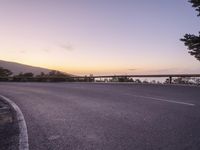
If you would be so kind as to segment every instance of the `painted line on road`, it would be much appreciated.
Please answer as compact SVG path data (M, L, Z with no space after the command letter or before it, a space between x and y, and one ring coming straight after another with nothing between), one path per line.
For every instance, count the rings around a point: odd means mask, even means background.
M191 103L184 102L180 101L170 100L158 98L145 96L136 95L128 94L124 94L127 95L137 97L142 98L154 100L167 102L170 103L174 103L178 104L191 106L195 106L195 104Z
M16 111L16 115L19 127L19 150L29 150L28 135L27 131L27 127L23 114L20 109L14 102L7 98L1 95L0 94L0 98L4 101L10 104L15 111Z

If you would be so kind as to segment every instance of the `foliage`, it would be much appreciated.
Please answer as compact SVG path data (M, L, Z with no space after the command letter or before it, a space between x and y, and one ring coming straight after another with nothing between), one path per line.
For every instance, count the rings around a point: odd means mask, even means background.
M173 81L173 83L178 84L189 84L190 82L189 83L190 78L186 78L178 77L180 78L175 78Z
M139 79L137 79L136 78L135 83L141 83L143 82Z
M65 73L59 71L53 70L51 71L46 75L48 79L49 82L58 82L71 81L71 76Z
M33 78L34 76L34 74L30 72L26 73L25 73L21 76L28 78Z
M198 60L200 61L200 33L199 31L199 36L198 36L191 34L185 34L184 38L180 40L184 42L185 46L187 46L189 50L189 53L193 56Z
M34 81L34 74L30 72L24 73L20 72L22 73L18 73L20 74L14 76L13 79L13 81L18 82L23 82L32 81L30 82Z
M200 33L199 31L199 36L198 36L191 34L185 34L184 37L185 38L179 39L184 42L185 46L187 46L189 50L189 53L193 56L198 60L200 61ZM196 8L195 9L198 13L197 17L198 16L200 16L200 0L189 0L190 3L192 3L192 7Z
M133 79L125 76L123 77L124 76L120 77L114 77L109 81L112 82L133 82Z
M200 16L200 0L189 0L190 3L192 3L192 8L193 6L198 13L198 16Z
M0 77L8 77L12 75L12 72L10 70L6 69L5 69L2 67L0 67Z

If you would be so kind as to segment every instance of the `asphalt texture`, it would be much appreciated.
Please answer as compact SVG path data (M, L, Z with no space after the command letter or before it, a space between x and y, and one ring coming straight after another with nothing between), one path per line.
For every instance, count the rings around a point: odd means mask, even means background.
M15 116L15 112L9 104L4 101L0 98L0 150L18 150L18 140L19 130L17 121Z
M87 83L0 83L0 94L9 98L19 106L24 115L28 129L29 143L30 150L200 150L200 88L196 87L161 85L120 84L111 84L107 83L103 84Z

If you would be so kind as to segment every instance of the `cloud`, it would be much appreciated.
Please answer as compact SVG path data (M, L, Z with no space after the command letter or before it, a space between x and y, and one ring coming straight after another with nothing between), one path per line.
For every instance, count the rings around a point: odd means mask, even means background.
M48 53L50 52L63 51L61 52L66 51L73 51L74 50L74 46L70 43L69 42L65 44L61 43L58 43L54 45L48 46L45 48L41 49L42 51Z
M73 45L70 43L66 43L68 44L64 44L60 45L61 48L67 51L73 51L74 49Z

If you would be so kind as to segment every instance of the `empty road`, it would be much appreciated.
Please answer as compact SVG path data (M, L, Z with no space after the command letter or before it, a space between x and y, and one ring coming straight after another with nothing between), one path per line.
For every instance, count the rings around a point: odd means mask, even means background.
M29 146L29 150L200 150L200 88L196 87L161 85L118 84L75 83L0 83L0 95L7 97L16 103L22 111L28 128Z

